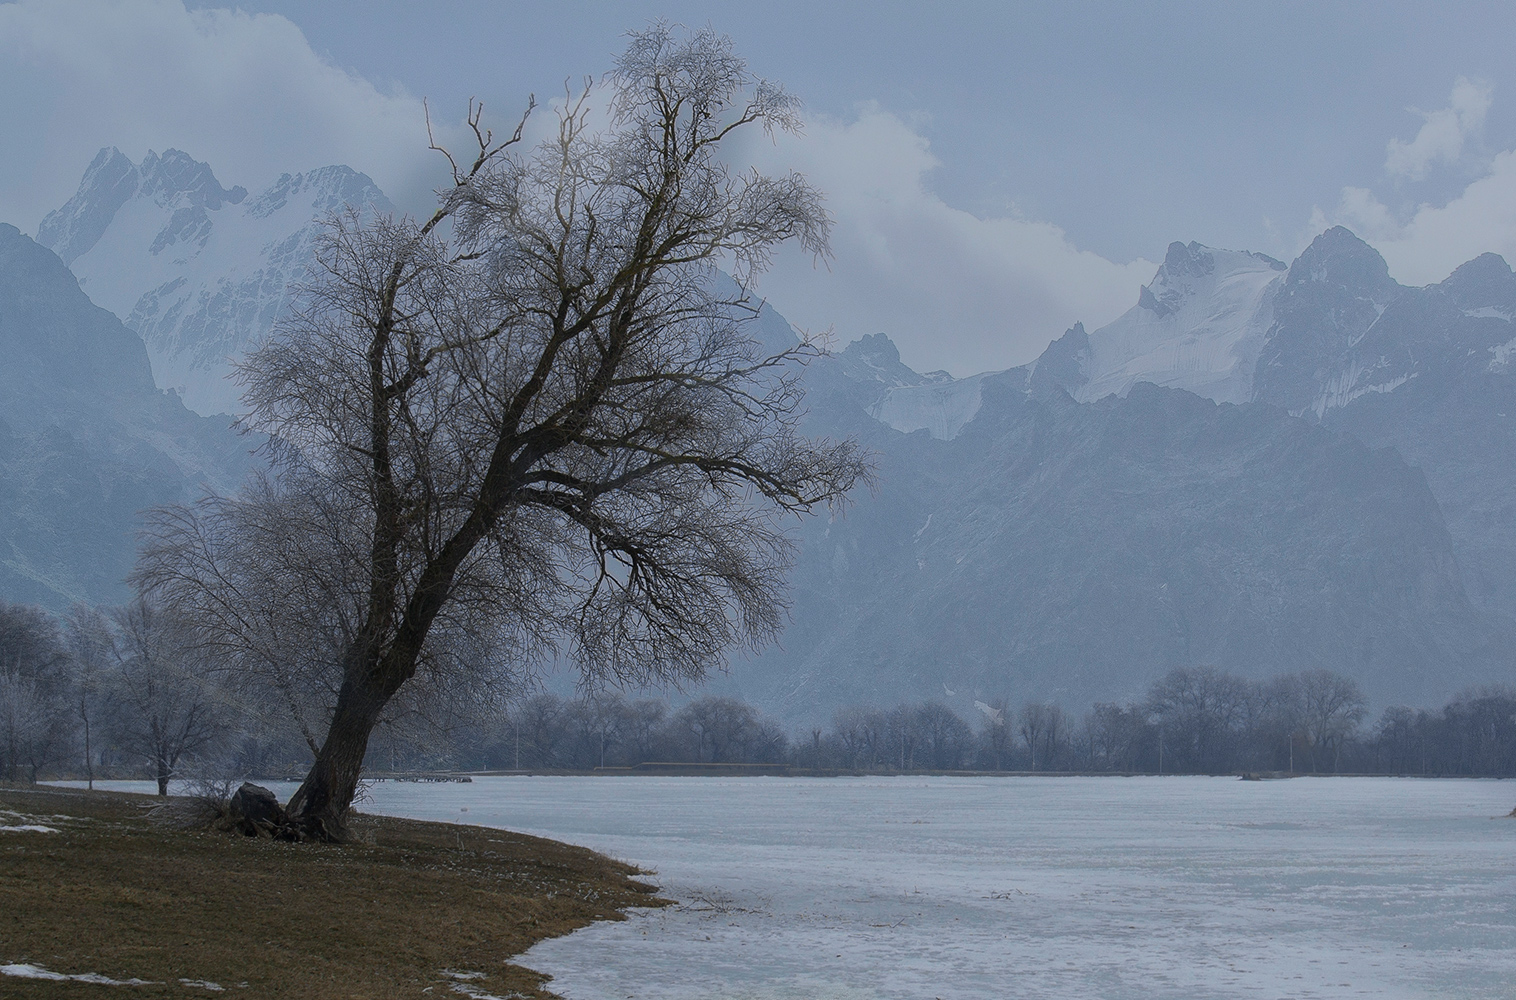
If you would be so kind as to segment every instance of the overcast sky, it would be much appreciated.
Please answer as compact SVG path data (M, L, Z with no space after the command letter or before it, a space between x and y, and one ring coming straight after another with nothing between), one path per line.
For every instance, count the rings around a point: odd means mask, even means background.
M43 214L67 200L96 150L114 144L134 159L174 146L211 163L223 184L259 188L281 173L340 161L369 174L403 207L420 209L438 176L422 130L421 98L444 124L458 122L471 95L510 119L531 91L550 98L565 82L608 69L627 30L658 16L728 32L757 73L781 81L807 101L806 136L747 153L763 166L803 168L827 193L837 225L830 267L784 257L759 287L792 322L846 340L884 330L914 367L963 373L1024 363L1076 319L1099 326L1130 306L1171 239L1262 251L1288 260L1327 224L1344 223L1381 249L1399 281L1426 284L1486 249L1516 260L1516 5L1417 3L1089 4L1063 3L585 2L246 2L233 9L175 0L26 0L0 7L0 218L32 233Z

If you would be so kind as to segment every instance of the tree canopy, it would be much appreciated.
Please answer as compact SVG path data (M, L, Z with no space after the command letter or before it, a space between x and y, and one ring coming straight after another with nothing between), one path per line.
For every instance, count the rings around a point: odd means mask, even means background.
M782 242L825 254L829 223L818 192L801 177L732 170L720 151L738 130L798 128L797 101L778 86L752 76L724 36L657 25L633 34L613 73L554 107L547 139L529 147L523 122L498 141L472 107L473 155L446 153L453 175L430 218L336 216L328 226L302 310L242 365L248 428L269 436L273 471L237 495L158 515L136 581L199 625L205 643L272 680L299 711L320 705L309 726L316 762L290 806L314 834L337 835L374 725L409 689L439 691L567 655L591 678L639 682L699 679L736 646L761 646L780 629L791 546L781 518L837 502L868 472L856 444L807 440L797 431L801 367L818 349L802 341L773 355L745 333L758 308L746 289Z

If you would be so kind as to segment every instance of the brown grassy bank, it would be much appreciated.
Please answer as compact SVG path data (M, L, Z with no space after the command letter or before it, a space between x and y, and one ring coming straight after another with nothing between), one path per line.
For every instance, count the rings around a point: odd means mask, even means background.
M583 848L488 828L361 816L354 827L365 842L341 845L292 844L201 830L181 830L148 820L144 809L158 801L148 796L0 785L0 826L44 825L58 832L0 832L0 965L25 962L55 972L152 981L152 985L125 987L0 976L0 995L15 998L209 996L309 998L313 1000L458 996L448 972L485 973L468 985L493 996L550 997L539 975L509 961L531 945L601 919L620 919L626 907L659 904L652 887L634 880L637 870ZM225 988L220 994L193 983L213 983Z

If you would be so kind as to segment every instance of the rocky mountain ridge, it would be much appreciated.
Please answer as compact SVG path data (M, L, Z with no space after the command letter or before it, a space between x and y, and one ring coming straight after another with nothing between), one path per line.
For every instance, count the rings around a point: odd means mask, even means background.
M275 321L291 307L293 293L311 264L314 240L327 214L346 209L387 212L393 207L368 177L342 165L282 176L255 196L242 187L222 188L210 166L178 150L151 153L138 165L115 148L102 149L86 170L77 193L65 205L47 215L38 228L37 241L55 251L72 270L91 300L115 313L146 342L156 383L179 393L189 407L204 415L238 412L239 389L228 377L232 363L270 331Z
M892 370L887 341L871 338L814 367L809 402L811 432L855 435L876 454L881 488L840 518L806 523L794 583L794 621L777 647L733 666L729 687L792 723L820 721L832 705L934 698L970 711L974 699L1054 698L1073 706L1131 696L1172 667L1212 665L1253 676L1324 667L1355 676L1376 701L1424 701L1499 672L1509 637L1475 608L1465 590L1451 539L1425 476L1391 449L1378 449L1265 404L1218 404L1182 390L1139 383L1127 393L1080 404L1061 385L1035 377L1042 363L978 378L981 405L953 436L896 430L870 415L900 387L858 380L858 354L870 353L876 369ZM1062 348L1082 346L1073 330Z

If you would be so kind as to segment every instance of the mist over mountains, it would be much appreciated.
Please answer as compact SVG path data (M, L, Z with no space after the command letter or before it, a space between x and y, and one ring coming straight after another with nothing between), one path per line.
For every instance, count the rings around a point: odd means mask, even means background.
M1431 702L1467 685L1510 679L1516 617L1515 278L1503 259L1485 254L1428 288L1398 286L1374 250L1340 227L1323 233L1295 262L1177 242L1129 312L1099 330L1070 329L1029 366L962 379L910 370L884 335L868 336L807 370L807 432L858 438L876 454L878 485L841 517L801 523L792 622L779 643L713 682L793 724L823 720L839 704L936 698L967 711L975 698L1055 698L1074 705L1133 696L1172 667L1209 665L1255 677L1323 666L1355 677L1374 701ZM0 228L0 338L12 344L0 372L4 386L1 597L59 605L65 595L119 600L136 509L185 497L198 483L233 484L247 467L246 445L210 414L236 409L229 362L270 329L307 265L318 220L342 205L387 212L388 202L366 177L342 166L288 175L259 195L220 186L209 166L173 150L137 163L106 149L91 164L77 195L42 223L37 243ZM787 322L765 307L754 336L776 348L794 340ZM98 525L71 542L70 524Z

